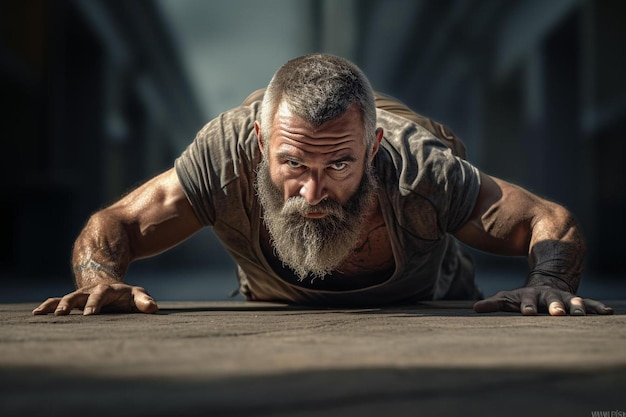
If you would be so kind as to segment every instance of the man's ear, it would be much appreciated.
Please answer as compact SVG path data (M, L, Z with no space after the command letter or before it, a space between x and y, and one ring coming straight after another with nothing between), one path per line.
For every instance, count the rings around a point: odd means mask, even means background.
M375 132L376 136L376 138L373 145L370 156L370 160L373 160L374 156L375 156L379 149L380 144L382 140L384 132L382 128L378 127Z
M259 123L256 120L254 123L254 130L257 136L257 137L259 148L262 154L265 154L265 152L262 135Z

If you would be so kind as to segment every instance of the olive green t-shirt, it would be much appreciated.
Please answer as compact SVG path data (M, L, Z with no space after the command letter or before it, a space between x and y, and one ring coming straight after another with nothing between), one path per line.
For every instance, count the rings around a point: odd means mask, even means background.
M444 294L452 279L462 274L474 274L460 261L460 244L450 235L465 223L473 209L480 186L478 170L466 161L453 155L450 149L423 127L405 118L381 109L377 109L377 125L384 129L384 138L373 162L375 172L379 180L379 201L389 234L395 261L395 270L380 279L342 281L340 276L312 280L298 280L274 270L267 261L260 245L261 209L254 190L255 171L261 156L253 126L259 111L260 101L222 113L202 128L195 139L175 162L175 168L181 184L199 220L205 225L211 227L238 265L240 290L248 299L308 304L384 304L438 298Z

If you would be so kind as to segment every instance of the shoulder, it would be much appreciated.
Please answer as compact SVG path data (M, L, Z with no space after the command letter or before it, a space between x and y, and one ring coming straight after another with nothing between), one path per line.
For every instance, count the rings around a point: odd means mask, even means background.
M446 194L458 186L462 187L472 183L477 176L477 169L468 162L456 156L450 148L424 127L414 122L380 109L379 126L384 129L384 138L381 144L381 150L377 156L377 168L379 176L383 177L386 184L396 184L402 195L418 194L431 201L437 194Z
M177 168L193 172L195 177L200 177L214 189L219 189L236 179L253 171L260 158L260 153L254 127L259 105L256 103L249 106L241 106L222 113L202 127L192 142L187 147L176 161Z
M208 123L201 129L193 140L175 161L175 167L179 180L194 208L202 212L197 216L202 219L204 224L213 224L217 218L226 219L224 213L236 215L241 211L235 210L227 211L243 203L250 206L254 196L252 176L261 157L254 129L254 122L257 116L258 105L238 107L222 113Z
M422 171L429 165L440 165L445 162L454 163L455 157L451 150L428 130L420 124L384 110L378 109L377 113L378 119L378 126L383 128L384 138L381 144L382 148L387 151L391 163L409 175L417 175L418 171Z
M449 148L443 142L424 126L414 121L388 111L381 109L377 109L377 125L384 130L384 136L389 145L393 147L399 148L408 146L415 150L423 148L427 148L440 149L444 151Z
M397 101L381 98L380 101L377 116L380 123L387 126L392 129L401 128L407 124L414 124L425 130L451 149L454 155L466 160L466 150L463 141L446 126L430 118L415 112L403 104ZM377 103L379 102L377 96Z
M259 108L259 103L254 103L249 106L240 106L222 113L202 127L184 154L191 154L196 157L201 156L203 164L207 163L214 169L234 169L234 174L239 175L238 164L243 163L255 163L260 156L256 134L254 130L254 123L257 119Z
M197 134L196 139L201 139L215 141L222 139L235 140L248 138L250 133L254 131L254 123L257 119L259 111L260 103L256 102L248 106L239 106L221 113L203 126Z

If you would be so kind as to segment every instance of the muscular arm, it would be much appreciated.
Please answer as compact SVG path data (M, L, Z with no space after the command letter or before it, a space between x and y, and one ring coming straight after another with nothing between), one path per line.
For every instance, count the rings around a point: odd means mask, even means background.
M133 191L111 206L93 214L76 241L73 250L73 267L77 288L100 283L110 283L121 282L130 263L134 260L151 256L164 251L189 237L202 227L194 213L179 183L174 168L150 180Z
M527 286L547 285L551 287L573 293L577 290L582 272L585 247L581 233L572 216L566 208L541 198L519 187L502 180L481 173L481 188L475 208L469 220L455 235L463 242L477 249L497 254L528 257L531 273L527 281Z
M104 307L122 311L134 311L155 312L157 307L154 301L143 288L126 285L122 283L129 264L134 260L158 254L183 241L202 227L184 193L174 170L170 169L145 183L114 204L93 214L75 242L72 261L75 283L77 290L61 298L50 298L33 311L34 314L45 314L53 312L58 315L68 314L74 308L84 309L84 314L94 314Z

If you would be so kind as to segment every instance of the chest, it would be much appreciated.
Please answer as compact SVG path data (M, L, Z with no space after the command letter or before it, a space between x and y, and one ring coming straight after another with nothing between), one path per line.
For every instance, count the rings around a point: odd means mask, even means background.
M378 212L368 219L352 252L337 269L342 275L350 277L356 277L365 275L380 274L386 275L392 273L395 263L389 234L382 213Z

